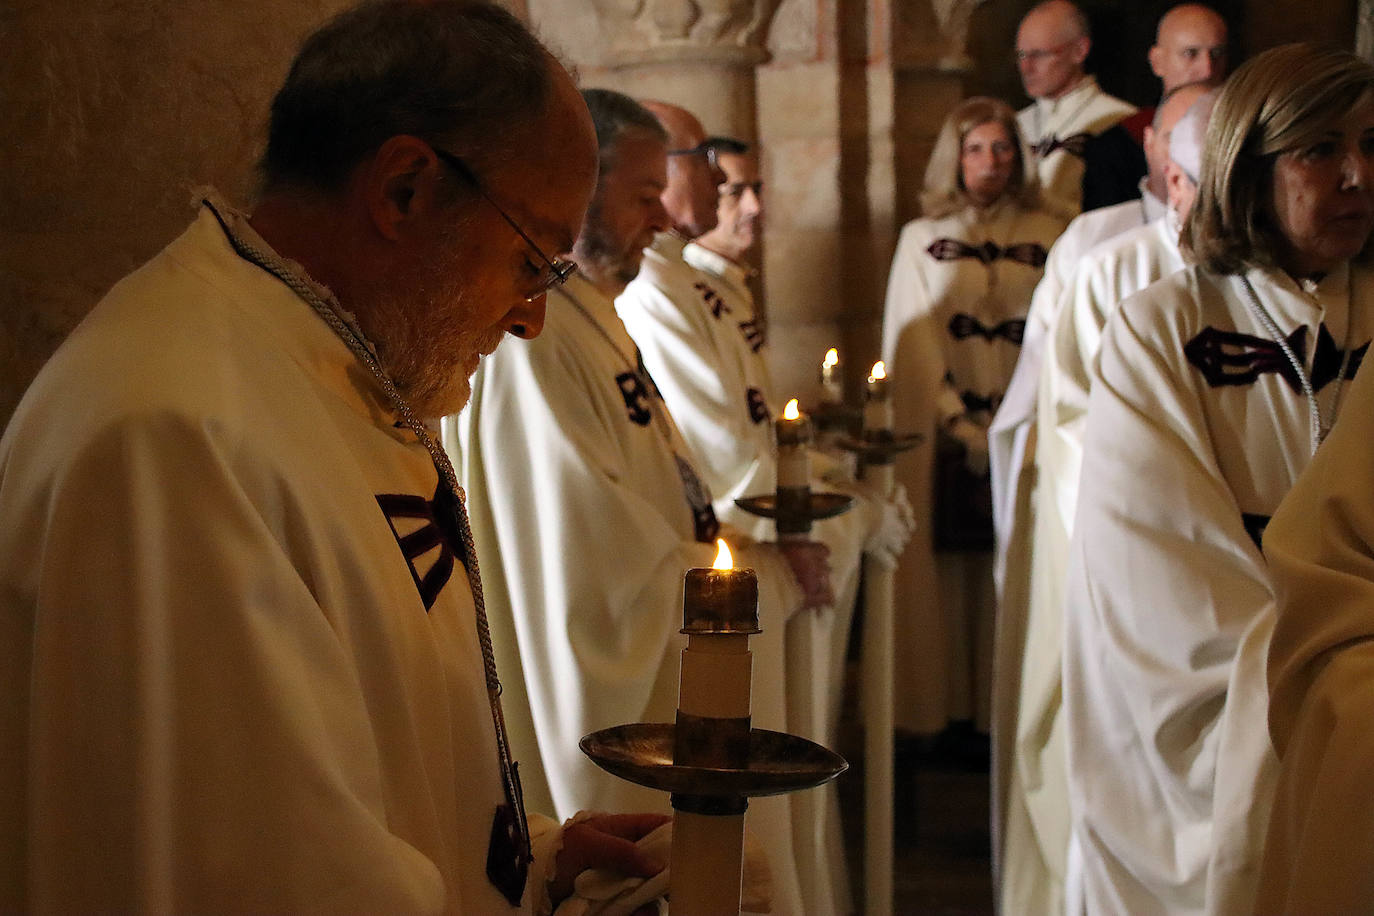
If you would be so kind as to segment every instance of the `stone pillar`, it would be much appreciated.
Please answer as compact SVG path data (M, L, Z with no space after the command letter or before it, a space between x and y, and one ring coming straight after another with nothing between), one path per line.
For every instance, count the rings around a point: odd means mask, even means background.
M823 0L819 3L785 0L777 13L770 46L775 61L760 68L760 121L769 193L766 270L775 377L779 389L814 401L820 396L816 376L826 348L841 347L847 391L856 392L879 353L882 303L897 227L919 214L918 201L925 163L944 118L963 96L963 81L971 64L965 48L971 13L983 0Z

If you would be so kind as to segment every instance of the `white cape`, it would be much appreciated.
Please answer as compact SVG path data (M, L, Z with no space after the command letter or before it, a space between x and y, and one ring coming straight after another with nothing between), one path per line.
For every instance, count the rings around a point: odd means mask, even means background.
M640 274L616 300L616 309L643 354L644 361L688 445L696 455L720 519L761 539L774 539L774 521L747 514L733 503L736 498L772 493L776 488L776 448L773 422L779 408L767 366L762 316L757 313L743 268L703 247L666 232L647 250ZM861 507L835 519L818 522L810 536L829 545L835 607L800 612L788 620L786 688L788 731L834 747L844 683L844 658L858 584L859 564L868 515ZM850 909L837 791L833 784L818 794L791 798L803 911L816 916ZM834 488L817 477L812 484L817 491Z
M1249 308L1241 279L1190 267L1125 301L1107 323L1091 393L1067 588L1063 688L1073 828L1082 855L1084 900L1092 913L1249 913L1270 802L1274 764L1265 727L1266 695L1263 661L1273 620L1273 593L1256 537L1311 456L1307 400L1277 371L1285 362ZM1310 296L1284 274L1254 268L1246 274L1283 334L1305 334L1305 354L1326 412L1336 391L1336 344L1316 345L1323 326L1335 341L1368 342L1374 283L1362 267L1330 273Z
M1058 99L1037 99L1017 113L1018 127L1027 144L1032 147L1053 140L1064 141L1079 135L1097 135L1138 111L1134 106L1101 90L1093 76L1085 76L1079 84ZM1048 205L1071 216L1081 211L1084 166L1082 157L1066 149L1056 148L1045 155L1036 155L1035 163L1041 187Z
M0 910L8 912L283 912L326 911L494 914L513 910L485 877L488 839L503 792L469 585L459 562L427 609L416 580L441 567L441 540L408 562L398 538L437 529L433 517L406 517L397 507L432 513L438 477L428 454L394 418L369 374L328 326L281 282L237 255L207 208L185 234L106 295L47 365L14 416L0 448L0 821ZM545 880L535 868L525 895Z
M1044 254L1065 225L1057 216L1004 203L982 213L973 207L940 219L920 219L907 224L900 235L889 278L884 315L882 352L888 366L897 432L922 434L922 444L898 457L895 476L905 487L919 524L895 572L896 608L896 689L897 726L922 735L943 730L951 714L972 719L988 699L967 696L976 677L983 691L990 690L990 670L975 676L967 655L985 654L984 668L990 668L992 589L991 558L980 554L942 556L945 567L984 565L988 568L968 570L968 585L941 588L929 519L933 518L932 479L937 428L960 415L986 429L993 410L967 410L963 393L996 407L1011 376L1020 348L1020 328L1042 270ZM990 241L1002 250L1017 245L1038 247L1041 261L1033 265L999 255L988 262L973 256L950 257L956 243L978 249ZM954 630L967 630L970 613L987 619L986 647L973 648ZM948 327L960 315L961 334L957 339ZM963 661L950 660L950 641L954 641ZM951 696L950 681L960 683Z
M992 749L992 832L994 880L1002 913L1062 911L1062 868L1047 865L1025 808L1024 794L1012 764L1016 732L1033 553L1032 537L1037 479L1035 460L1037 433L1036 399L1046 339L1083 253L1102 242L1163 215L1164 207L1141 183L1142 198L1076 216L1050 249L1045 271L1032 296L1022 348L1004 398L988 431L996 541L994 566L997 606L993 672Z
M1374 705L1374 489L1374 467L1368 446L1374 439L1374 369L1364 367L1347 393L1340 419L1267 528L1263 542L1277 594L1277 615L1268 662L1270 693L1269 726L1281 763L1257 896L1271 913L1366 913L1374 896L1374 806L1368 805L1368 775L1374 767L1374 729L1370 729L1370 710Z

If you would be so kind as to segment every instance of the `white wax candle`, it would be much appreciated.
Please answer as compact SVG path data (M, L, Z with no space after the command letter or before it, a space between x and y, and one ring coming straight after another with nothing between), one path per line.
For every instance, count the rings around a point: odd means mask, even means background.
M884 363L880 360L874 366L868 380L867 390L863 413L863 428L865 433L891 432L893 425L892 405L889 396L889 384Z
M822 401L828 404L843 404L843 387L838 352L836 348L830 348L825 355L821 369Z
M777 444L777 485L781 488L797 488L808 487L810 479L808 445L811 439L809 420L799 409L795 398L788 402L781 416L776 422Z

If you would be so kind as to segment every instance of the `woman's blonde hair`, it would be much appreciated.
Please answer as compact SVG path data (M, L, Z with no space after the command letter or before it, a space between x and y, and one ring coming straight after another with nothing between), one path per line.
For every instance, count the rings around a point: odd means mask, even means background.
M1248 265L1273 266L1286 241L1272 214L1274 163L1279 154L1312 144L1366 97L1374 93L1374 65L1349 52L1299 42L1270 49L1252 58L1231 76L1218 97L1205 136L1202 169L1197 197L1183 228L1180 244L1201 264L1221 274L1239 273ZM1368 244L1360 257L1369 255Z
M982 124L993 122L1002 124L1012 142L1015 154L1014 167L1002 197L1010 196L1024 207L1035 207L1039 201L1038 186L1033 169L1029 169L1030 156L1017 125L1015 112L1001 100L985 97L972 97L962 102L945 120L932 151L926 170L921 200L923 215L936 218L948 215L973 204L963 184L961 164L962 142L969 132Z

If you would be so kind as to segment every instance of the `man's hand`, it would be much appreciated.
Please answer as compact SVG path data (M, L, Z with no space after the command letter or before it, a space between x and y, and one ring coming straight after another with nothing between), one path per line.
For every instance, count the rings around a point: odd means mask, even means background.
M555 863L555 875L549 886L549 892L554 908L573 892L575 878L583 871L593 868L604 869L631 877L650 878L668 866L644 854L634 843L671 819L668 815L644 813L632 814L604 814L592 816L566 827L563 832L563 844Z
M834 605L834 595L830 580L830 569L828 561L829 548L822 543L810 541L780 541L777 546L790 565L795 577L803 592L802 608L819 608Z

